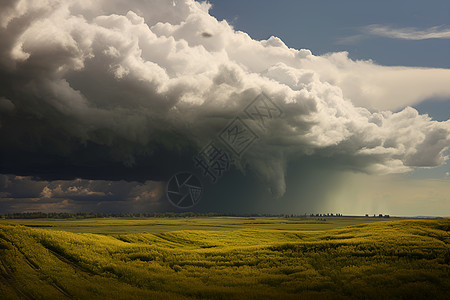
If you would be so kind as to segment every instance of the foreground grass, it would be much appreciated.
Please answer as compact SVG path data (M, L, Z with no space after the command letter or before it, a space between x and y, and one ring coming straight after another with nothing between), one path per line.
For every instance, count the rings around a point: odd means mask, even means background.
M221 299L238 298L251 299L272 298L281 299L315 298L446 299L450 299L450 260L449 235L450 219L428 221L418 220L379 222L324 230L309 231L285 228L282 222L268 221L269 226L242 228L242 221L239 226L220 230L188 230L164 232L122 234L118 233L100 234L80 233L28 227L17 224L1 223L0 228L0 294L9 299L22 298L43 298L48 299L71 298L149 298L153 299L184 298L212 298ZM213 220L210 225L219 226L222 221Z

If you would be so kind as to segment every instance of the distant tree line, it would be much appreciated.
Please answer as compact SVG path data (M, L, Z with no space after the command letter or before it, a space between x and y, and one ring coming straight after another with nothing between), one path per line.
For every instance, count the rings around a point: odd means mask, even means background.
M181 212L177 213L173 212L158 212L136 213L109 213L79 212L75 213L61 212L48 213L40 212L22 212L20 213L10 213L3 215L0 214L0 218L9 219L35 219L39 218L60 219L78 219L101 218L153 218L183 218L206 217L224 216L235 217L273 217L296 218L306 218L306 214L301 215L293 214L245 214L223 213L219 213L211 212L207 213L191 212Z
M317 213L319 214L311 214L310 217L342 217L343 215L339 213L334 213L336 214L330 213L323 214Z
M380 214L377 216L375 213L373 216L375 219L375 217L384 218L388 218L391 216L387 214L386 215ZM367 217L369 217L369 214L364 215Z
M295 218L306 218L308 214L246 214L224 213L208 212L210 213L190 212L152 212L138 213L122 212L120 213L84 212L71 213L67 212L54 212L50 213L38 212L23 212L19 213L10 213L2 215L0 213L0 218L7 219L35 219L39 218L60 219L78 219L101 218L170 218L185 218L225 216L234 217L272 217ZM308 216L311 217L342 217L343 215L339 213L319 213L315 214L313 213ZM389 218L389 215L383 215L381 214L376 217Z

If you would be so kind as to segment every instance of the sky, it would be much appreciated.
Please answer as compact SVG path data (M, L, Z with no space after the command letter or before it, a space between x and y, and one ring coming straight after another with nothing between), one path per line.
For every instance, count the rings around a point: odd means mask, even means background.
M448 160L450 141L450 26L448 1L376 1L225 1L197 2L192 0L106 1L41 1L2 1L0 11L0 213L28 211L117 212L185 211L241 213L302 213L385 214L407 216L450 216L450 167Z

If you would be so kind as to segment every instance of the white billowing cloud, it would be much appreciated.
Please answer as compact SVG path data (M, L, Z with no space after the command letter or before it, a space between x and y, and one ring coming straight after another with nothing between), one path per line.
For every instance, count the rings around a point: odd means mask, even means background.
M434 26L429 28L425 30L419 30L415 28L393 28L390 26L386 26L378 24L374 24L366 27L365 31L370 34L385 37L397 39L414 40L437 39L450 39L450 28L442 26Z
M320 75L322 80L338 86L342 89L345 98L350 99L355 105L367 108L373 110L396 110L415 105L429 98L437 98L446 100L450 98L450 86L447 84L450 80L450 69L428 68L404 67L398 66L391 67L381 66L369 61L353 61L348 58L348 53L344 52L327 54L322 57L317 57L315 61L311 60L304 63L303 67L315 70Z
M2 73L9 78L6 85L1 85L2 99L9 99L17 110L46 117L50 107L77 125L70 128L73 137L86 142L109 143L91 132L100 129L108 129L125 140L144 145L158 138L168 148L177 146L165 142L160 132L183 134L200 148L262 91L284 111L284 118L271 122L261 136L260 145L247 151L247 163L265 180L273 183L272 190L277 197L284 193L285 164L301 155L346 156L351 168L366 172L383 173L405 172L414 167L429 167L441 165L447 160L445 152L450 145L450 122L437 122L409 107L397 113L388 111L415 104L429 97L450 97L450 70L380 66L370 61L352 61L344 52L315 57L309 50L288 48L279 38L273 37L264 41L255 41L244 32L236 31L225 21L218 21L208 13L210 5L189 0L172 2L159 0L145 1L22 1L0 5L0 37L4 42L0 47L0 66ZM124 163L134 163L130 154L123 156Z

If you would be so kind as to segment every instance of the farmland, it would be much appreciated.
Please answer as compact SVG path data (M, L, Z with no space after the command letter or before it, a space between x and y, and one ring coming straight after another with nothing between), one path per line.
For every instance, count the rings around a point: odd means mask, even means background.
M427 220L384 220L376 218L329 217L325 222L316 218L213 217L209 218L137 218L133 219L113 218L77 220L0 220L0 295L9 299L81 299L94 298L209 299L270 299L327 298L338 299L361 298L406 298L419 299L423 298L446 299L450 297L450 251L449 219Z

